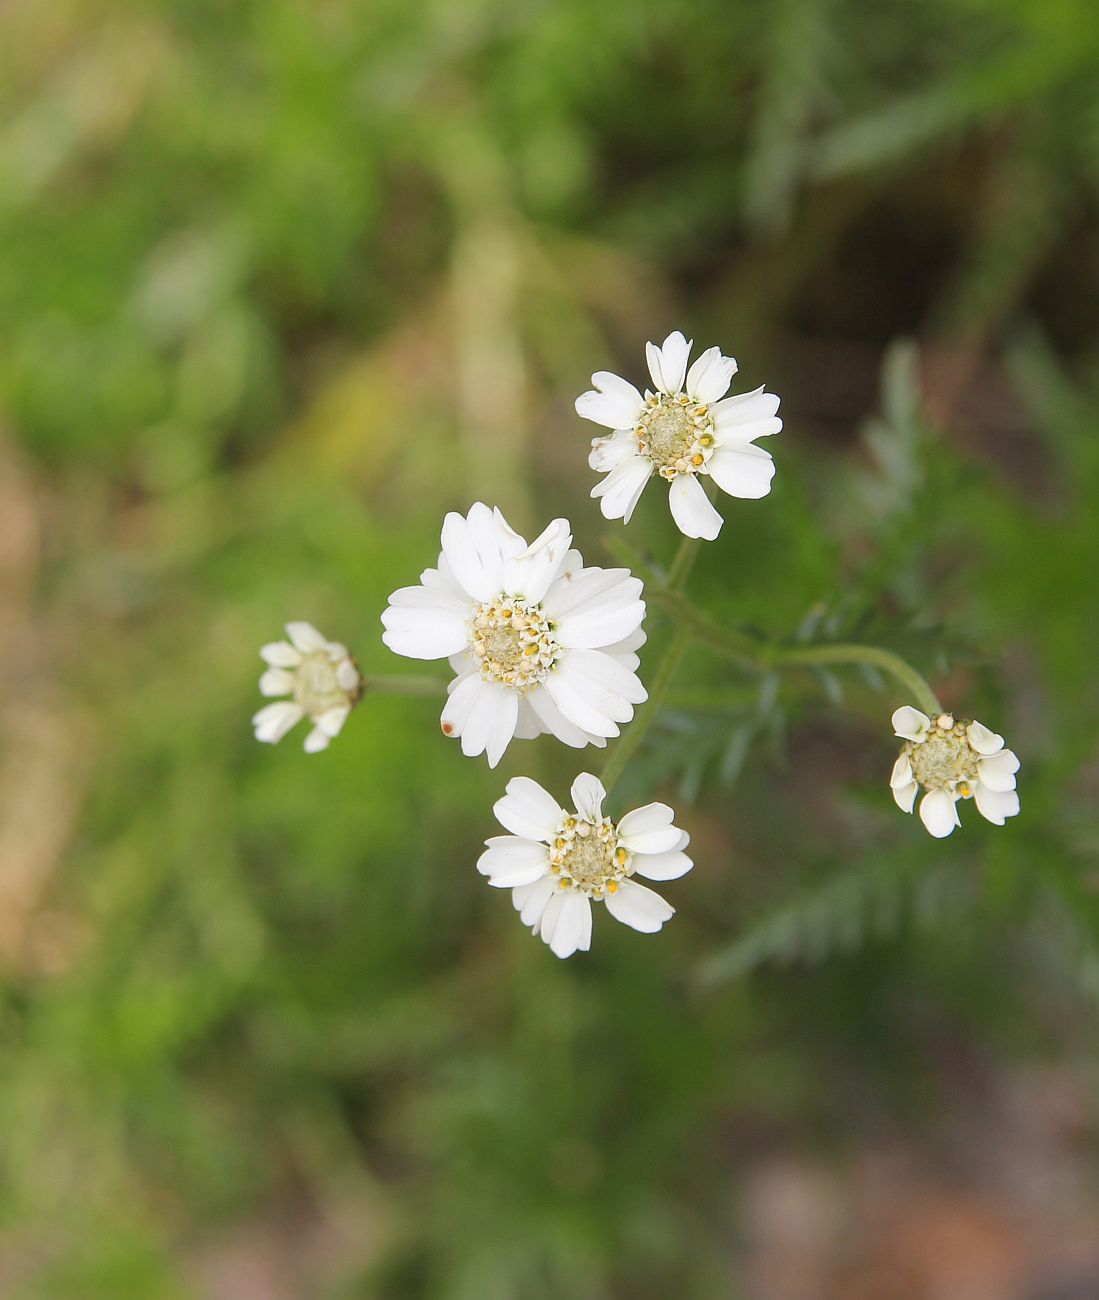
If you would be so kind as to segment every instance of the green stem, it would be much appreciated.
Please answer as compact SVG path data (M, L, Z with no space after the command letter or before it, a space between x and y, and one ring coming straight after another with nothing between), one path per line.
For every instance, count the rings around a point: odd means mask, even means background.
M363 694L381 694L427 696L445 695L447 683L444 679L426 676L402 676L362 676Z
M875 667L888 674L907 691L917 706L933 717L943 712L942 706L927 681L900 656L879 647L851 644L833 644L789 649L780 649L772 652L770 661L774 666L797 665L849 664L863 663Z

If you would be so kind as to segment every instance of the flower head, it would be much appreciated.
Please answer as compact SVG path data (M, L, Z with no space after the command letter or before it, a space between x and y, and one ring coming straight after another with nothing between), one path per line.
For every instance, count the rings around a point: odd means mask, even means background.
M893 768L890 782L896 804L904 811L911 813L919 790L925 791L919 808L921 820L932 835L938 838L948 837L959 823L956 801L973 797L979 812L988 820L999 826L1020 810L1015 778L1020 765L1017 755L1004 747L1004 739L977 721L956 721L951 714L942 714L934 720L909 705L896 710L892 719L895 734L907 740Z
M304 743L305 752L316 752L327 748L331 738L338 734L361 693L361 681L358 668L344 645L326 640L309 622L293 622L285 625L289 640L270 643L261 648L260 655L269 666L260 679L259 687L262 695L292 697L267 705L254 715L253 722L256 739L275 744L302 718L308 716L314 724Z
M513 903L522 920L562 959L590 947L593 903L602 903L616 919L643 933L658 932L675 911L660 895L633 880L635 874L656 882L677 879L692 868L692 861L684 852L690 836L673 825L674 811L665 804L652 803L628 813L616 823L603 814L604 786L595 776L584 772L575 779L570 792L575 811L567 812L537 782L522 776L508 782L505 796L494 805L495 816L510 834L490 838L476 866L492 886L512 889Z
M463 752L470 757L485 752L490 765L495 767L513 737L532 738L547 731L571 747L604 746L647 695L634 671L639 663L635 652L644 641L642 583L625 569L585 568L580 554L572 548L569 521L558 518L531 544L511 529L501 513L477 502L465 517L451 512L444 521L438 567L421 573L421 585L395 590L382 617L385 644L397 654L419 659L448 658L456 675L440 720L445 734L460 738Z
M654 389L641 394L629 381L607 371L592 375L594 387L576 400L579 415L615 431L593 440L589 465L606 476L590 493L600 499L603 516L628 522L648 481L655 473L669 482L669 505L677 526L686 536L714 540L722 527L722 519L709 500L698 476L710 476L721 490L735 497L753 499L768 495L775 468L770 453L754 445L757 438L778 433L783 423L776 416L780 398L761 389L725 398L738 364L713 346L686 369L692 344L678 331L669 335L661 346L647 343L647 358Z

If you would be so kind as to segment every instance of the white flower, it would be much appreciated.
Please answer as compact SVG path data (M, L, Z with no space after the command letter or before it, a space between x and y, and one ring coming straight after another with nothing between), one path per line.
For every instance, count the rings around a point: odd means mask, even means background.
M594 390L584 393L574 404L579 415L616 432L593 439L590 467L607 475L590 493L600 499L603 516L628 522L649 478L655 473L669 481L670 510L680 531L688 537L714 540L722 527L722 518L713 506L697 476L709 475L724 492L739 498L756 499L768 495L775 468L770 453L754 445L757 438L778 433L783 423L776 416L780 398L761 389L725 398L738 364L713 346L686 369L692 344L678 331L667 336L662 347L647 343L648 364L655 390L642 394L629 382L609 372L593 373Z
M447 658L456 673L440 721L445 734L461 738L462 752L470 757L485 752L490 766L496 766L513 736L532 738L547 731L571 747L604 746L648 695L635 673L638 647L644 642L642 584L625 569L585 568L580 554L572 549L568 520L557 519L531 544L512 530L500 512L477 502L465 517L452 512L445 517L438 567L421 573L421 585L395 590L382 617L385 644L397 654L419 659Z
M934 837L944 838L960 825L956 805L959 798L973 798L980 813L993 824L1003 825L1007 817L1018 815L1020 808L1015 776L1021 764L1015 753L1005 748L1003 738L976 721L957 721L949 714L941 714L934 722L918 709L905 705L891 716L895 734L907 740L893 768L890 782L896 804L910 814L920 788L925 792L918 811L925 826Z
M660 895L633 880L635 874L656 882L677 879L694 865L684 852L690 836L673 825L674 811L662 803L652 803L628 813L616 824L603 814L604 786L595 776L583 772L572 785L573 813L566 812L537 782L518 776L507 783L506 794L493 806L496 817L510 834L490 838L476 866L492 886L512 889L513 903L522 920L562 959L591 946L592 902L602 902L616 919L644 933L658 932L675 911Z
M293 622L285 625L289 640L270 643L261 648L260 655L269 666L260 679L259 687L262 694L271 697L288 695L293 698L266 705L253 717L256 739L275 744L306 715L315 723L304 743L305 752L316 752L327 748L331 738L338 734L361 693L361 679L356 665L345 646L327 640L308 622Z

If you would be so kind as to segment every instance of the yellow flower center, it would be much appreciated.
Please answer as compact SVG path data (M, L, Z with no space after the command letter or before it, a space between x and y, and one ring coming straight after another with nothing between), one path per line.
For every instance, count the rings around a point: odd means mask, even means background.
M926 790L953 790L958 783L971 781L977 778L980 755L972 748L966 733L968 722L960 721L947 728L936 724L923 742L908 741L902 751L910 761L915 779Z
M660 475L670 480L681 474L695 474L708 460L714 447L713 420L708 407L694 402L684 393L673 396L661 393L648 398L635 431L639 452L648 457Z
M484 603L477 608L472 621L471 651L479 661L483 680L504 684L523 692L544 681L555 661L560 647L540 604L527 602L522 597L502 595L493 601Z
M561 889L575 888L597 900L617 891L620 881L632 873L632 860L627 850L619 845L615 826L607 817L596 823L577 815L567 819L555 836L551 849L551 869L558 878L558 884Z

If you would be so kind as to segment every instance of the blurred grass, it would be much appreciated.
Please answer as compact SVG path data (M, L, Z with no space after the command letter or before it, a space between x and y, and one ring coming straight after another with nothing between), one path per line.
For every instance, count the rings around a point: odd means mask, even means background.
M950 1042L996 1064L1092 1053L1099 979L1094 562L1099 551L1098 48L1086 0L784 0L777 5L399 4L13 0L0 9L0 672L4 702L0 851L4 1166L0 1182L0 1292L14 1300L250 1296L449 1300L741 1294L742 1170L763 1148L843 1152L873 1115L909 1138L934 1131ZM903 649L938 676L946 700L1001 729L1023 757L1023 817L1002 832L975 821L943 846L897 815L885 791L892 696L853 675L759 683L693 658L683 692L723 691L724 705L682 708L629 772L621 795L689 797L698 868L676 891L677 923L655 942L601 924L591 959L556 965L471 869L503 781L521 769L564 789L576 756L518 744L498 774L459 759L430 701L367 699L329 754L306 761L294 736L272 751L251 741L258 646L297 616L352 644L368 671L391 671L377 634L384 597L434 559L440 513L484 495L524 528L566 511L593 559L609 530L588 498L587 437L570 404L596 367L640 377L641 343L678 326L737 353L744 384L781 392L787 421L773 496L737 506L696 574L708 607L774 635L859 636ZM672 547L666 512L648 500L628 536L662 560ZM917 339L923 397L889 354L897 337ZM701 985L703 961L737 975Z

